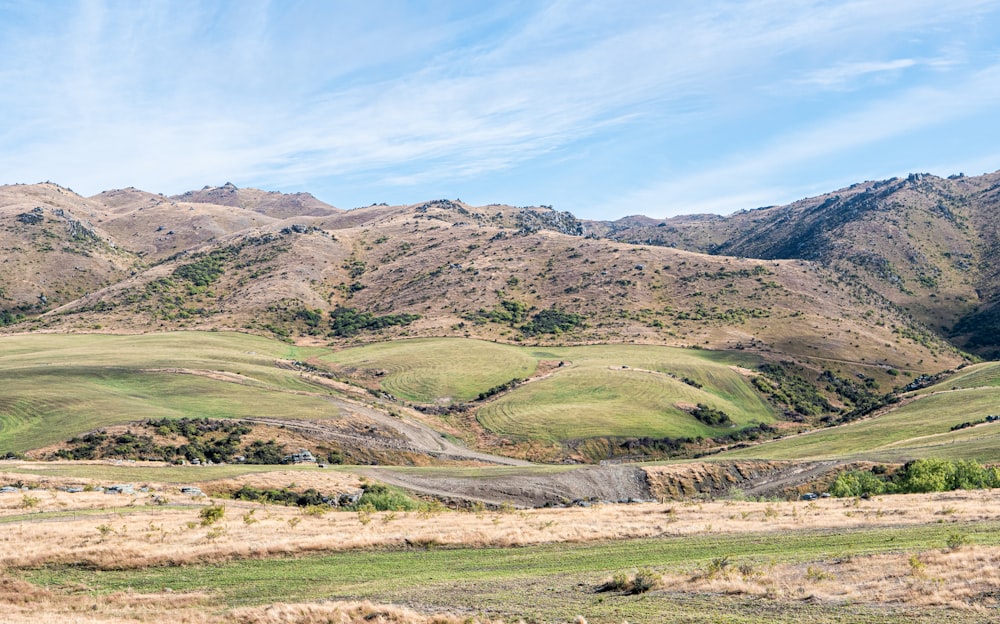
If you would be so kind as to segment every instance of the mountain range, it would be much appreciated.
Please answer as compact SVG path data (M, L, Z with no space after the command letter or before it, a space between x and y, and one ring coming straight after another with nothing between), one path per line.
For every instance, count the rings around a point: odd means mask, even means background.
M914 174L905 178L863 183L788 205L746 210L729 216L695 215L660 220L638 216L612 221L585 221L547 206L474 205L443 199L402 206L375 205L342 211L307 194L284 194L222 185L169 197L131 188L108 191L86 198L53 183L0 186L0 323L5 331L140 332L173 329L236 329L303 341L352 343L412 336L457 335L511 342L577 344L605 342L670 344L700 348L753 350L768 358L808 363L838 362L862 374L885 378L890 372L931 373L960 364L972 354L988 358L1000 355L999 173L975 177Z

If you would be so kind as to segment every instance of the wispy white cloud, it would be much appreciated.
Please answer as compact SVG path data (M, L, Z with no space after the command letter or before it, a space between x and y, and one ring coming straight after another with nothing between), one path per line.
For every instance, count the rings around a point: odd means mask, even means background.
M998 10L997 1L825 2L818 0L721 2L555 2L506 5L434 4L419 10L408 5L236 2L230 4L86 2L36 8L28 2L0 14L0 112L14 124L0 130L0 169L15 182L51 178L88 193L129 184L169 193L227 180L269 187L333 187L346 178L359 185L409 187L419 200L424 186L458 178L475 180L523 168L524 184L543 185L530 174L531 163L544 162L599 135L623 142L651 127L658 134L633 150L615 143L632 161L606 165L641 170L650 148L678 162L698 135L751 118L781 93L800 98L811 89L841 90L874 77L896 76L932 67L947 75L966 67L962 38L933 39L941 24L951 27ZM745 181L790 164L842 152L933 123L933 110L949 119L978 104L956 102L960 93L908 85L900 95L853 108L860 113L798 121L793 132L777 129L758 142L736 141L710 158L717 166L688 164L661 184L637 176L632 183L647 205L665 205L664 194L715 209L763 195L752 188L718 189L722 200L696 192L717 171ZM894 49L885 42L925 38L928 49ZM603 188L595 177L592 197L622 197L621 188ZM767 190L788 187L768 182Z
M915 88L871 104L861 110L827 118L804 130L785 134L751 152L732 156L727 160L685 175L668 178L609 202L608 209L621 214L627 207L644 206L652 215L667 216L695 212L718 212L723 213L801 198L801 192L816 192L815 182L796 185L775 183L785 171L827 159L837 154L877 144L898 136L945 124L960 118L996 110L1000 107L1000 63L981 70L962 82L945 89ZM985 165L989 169L988 159L980 159ZM755 197L758 203L746 203Z
M860 78L874 74L897 73L901 70L911 68L919 64L918 60L910 59L898 59L884 62L868 61L849 63L842 63L835 66L812 72L799 81L803 84L828 89L842 88Z

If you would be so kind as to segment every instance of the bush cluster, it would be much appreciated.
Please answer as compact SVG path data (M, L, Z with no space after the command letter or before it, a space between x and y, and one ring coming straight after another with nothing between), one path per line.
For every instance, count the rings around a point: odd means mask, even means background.
M287 452L284 446L271 440L266 442L258 440L244 446L242 442L243 436L250 434L253 429L249 424L234 420L199 418L187 418L175 419L148 419L144 424L152 429L158 436L183 438L185 442L178 444L157 444L152 436L139 434L129 430L115 436L102 431L93 432L68 440L68 447L55 452L57 457L74 460L93 459L108 457L145 460L154 459L164 460L211 461L215 463L232 462L238 456L243 455L247 464L281 464Z
M330 325L332 335L342 337L352 337L363 331L379 330L387 327L407 325L420 318L419 315L405 313L380 316L346 307L337 307L330 314Z
M581 315L568 312L553 307L541 310L532 316L530 321L520 328L521 332L528 336L532 336L540 334L561 334L583 324L585 318Z
M526 336L535 336L541 334L560 334L571 330L584 324L585 319L583 315L569 312L553 307L538 311L529 317L529 313L534 309L519 301L502 299L492 310L481 309L477 311L463 315L463 318L480 324L487 322L501 323L520 330Z
M733 424L730 416L723 411L716 409L704 404L699 403L691 413L695 418L706 425L715 427L729 425Z
M991 488L1000 487L1000 467L982 465L974 461L964 460L920 459L909 462L893 474L883 471L852 470L840 474L830 489L831 495L841 497L868 496L886 493L920 493Z
M763 375L752 378L752 382L759 391L766 395L774 402L791 410L793 415L808 416L816 416L834 409L826 398L818 392L815 386L799 376L787 372L781 364L765 363L760 366L759 370Z
M479 393L476 400L483 401L502 392L512 389L524 382L525 380L521 378L514 378L509 381Z
M224 262L234 255L231 249L224 249L214 251L200 258L194 262L177 267L173 272L174 276L188 281L198 287L205 287L216 281L224 272Z
M328 497L311 487L303 492L297 492L287 488L271 488L259 489L245 484L238 490L233 493L232 498L240 500L255 501L307 507L326 504L336 504L337 497Z
M2 327L15 324L25 319L24 314L16 313L6 310L2 310L0 313L0 327Z

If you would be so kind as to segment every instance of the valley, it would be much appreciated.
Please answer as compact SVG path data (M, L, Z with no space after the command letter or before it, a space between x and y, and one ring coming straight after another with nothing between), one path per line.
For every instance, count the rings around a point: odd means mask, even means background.
M979 622L996 614L990 569L996 555L997 490L928 491L863 498L820 498L844 472L898 476L916 459L1000 463L1000 369L995 322L997 173L974 178L918 175L855 186L792 204L716 216L589 222L545 206L472 206L456 200L338 209L305 194L287 195L225 185L168 197L129 188L85 198L55 184L0 186L0 487L0 525L6 526L0 580L4 621L28 621L32 613L84 622L263 622L362 621L651 621L670 607L685 621ZM982 570L971 583L958 569Z

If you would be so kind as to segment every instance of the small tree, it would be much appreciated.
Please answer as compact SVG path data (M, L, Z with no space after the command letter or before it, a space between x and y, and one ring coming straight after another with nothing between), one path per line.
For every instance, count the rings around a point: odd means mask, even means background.
M212 525L223 518L225 513L225 506L213 504L200 510L199 515L201 519L201 524L204 526Z

